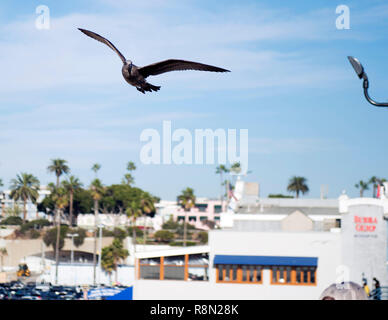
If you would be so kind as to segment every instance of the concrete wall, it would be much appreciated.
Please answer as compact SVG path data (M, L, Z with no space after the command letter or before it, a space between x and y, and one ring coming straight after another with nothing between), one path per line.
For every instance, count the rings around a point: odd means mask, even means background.
M92 264L60 264L58 268L58 285L93 285L93 276L94 272ZM120 284L129 286L133 285L135 273L133 265L121 265L117 271L117 279ZM101 284L110 285L115 282L115 272L110 276L102 270L97 267L96 270L96 282ZM41 276L38 280L39 281L43 279L47 282L55 283L55 275L56 271L55 264L49 265L49 267L46 275Z
M234 300L243 299L318 299L323 290L336 281L336 269L341 263L341 245L339 233L312 233L245 232L227 231L211 231L209 236L210 252L210 264L209 281L197 282L193 281L143 280L136 280L134 287L134 299L230 299ZM270 285L270 270L263 270L263 284L232 284L216 283L216 272L213 266L214 257L216 254L235 255L254 255L287 256L318 257L317 286L283 285Z
M387 223L384 219L384 206L381 205L380 200L374 199L370 199L369 205L366 199L362 199L362 203L359 204L355 203L348 206L347 211L343 213L342 224L342 240L343 262L349 273L348 276L350 280L361 284L362 274L364 273L370 287L372 287L374 276L378 279L382 285L387 285L387 267L386 263L387 259Z
M14 268L18 266L19 263L29 256L37 255L41 255L43 251L47 252L49 251L53 251L52 247L46 247L42 239L33 239L23 240L19 239L17 240L3 240L2 242L7 251L7 255L3 257L4 266L9 268L12 267ZM93 253L94 249L94 238L85 238L83 245L78 248L74 247L74 250L86 252ZM103 237L102 240L102 246L104 247L111 244L113 239L112 237ZM67 251L71 250L72 246L71 239L65 239L65 245L63 249ZM97 247L98 245L98 238L97 240Z
M282 220L281 227L282 225L282 231L293 231L293 232L297 231L301 232L302 231L309 231L313 230L313 221L307 216L301 212L299 211L295 211Z

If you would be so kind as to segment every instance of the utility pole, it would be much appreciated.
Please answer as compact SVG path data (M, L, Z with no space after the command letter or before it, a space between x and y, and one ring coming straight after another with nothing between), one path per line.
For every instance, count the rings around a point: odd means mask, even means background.
M101 224L98 225L99 231L99 252L98 261L99 277L98 282L100 287L101 285L101 268L102 250L102 231L103 225Z
M98 222L97 224L98 216L98 201L94 201L94 213L95 217L94 236L94 242L93 261L93 284L95 287L96 283L96 260L97 242L97 228Z
M59 249L60 231L60 217L59 210L57 207L56 211L57 219L57 228L56 247L55 253L56 263L56 264L55 283L58 284L58 274L59 256Z

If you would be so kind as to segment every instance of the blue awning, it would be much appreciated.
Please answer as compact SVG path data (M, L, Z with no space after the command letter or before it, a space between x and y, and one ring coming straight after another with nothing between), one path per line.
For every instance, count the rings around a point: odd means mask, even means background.
M214 261L214 265L221 264L251 265L274 266L310 266L315 267L317 266L318 258L316 257L298 257L276 256L253 256L231 255L215 255Z
M133 300L133 286L132 286L123 290L117 294L106 298L106 300Z

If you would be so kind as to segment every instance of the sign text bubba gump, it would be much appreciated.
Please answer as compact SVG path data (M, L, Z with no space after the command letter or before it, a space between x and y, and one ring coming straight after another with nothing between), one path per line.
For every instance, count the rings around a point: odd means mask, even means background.
M355 226L356 231L361 232L374 232L376 228L377 222L377 218L375 217L366 217L354 216L354 220Z

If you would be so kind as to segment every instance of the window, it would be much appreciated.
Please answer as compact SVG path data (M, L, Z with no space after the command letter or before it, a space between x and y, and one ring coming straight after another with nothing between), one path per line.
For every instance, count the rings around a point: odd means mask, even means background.
M214 205L214 212L217 213L221 213L222 212L222 208L221 205Z
M198 254L173 256L169 256L153 258L140 259L139 262L138 279L176 280L187 280L206 281L209 279L208 272L209 256L207 252L202 254Z
M271 266L271 284L300 285L316 285L316 267L302 267L280 266Z
M206 212L207 208L207 204L205 203L198 203L200 204L196 204L195 206L198 210L200 212Z
M188 280L197 281L206 281L209 279L208 275L208 271L209 257L208 253L205 253L201 254L195 254L189 255L188 264Z
M163 280L184 280L185 276L185 258L184 254L179 256L168 256L164 257L163 270Z
M139 264L140 270L140 279L159 279L160 277L160 258L153 258L149 259L141 259Z
M221 283L250 283L255 284L262 283L262 267L253 265L224 265L220 264L216 266L216 272L217 274L216 278L216 282Z

